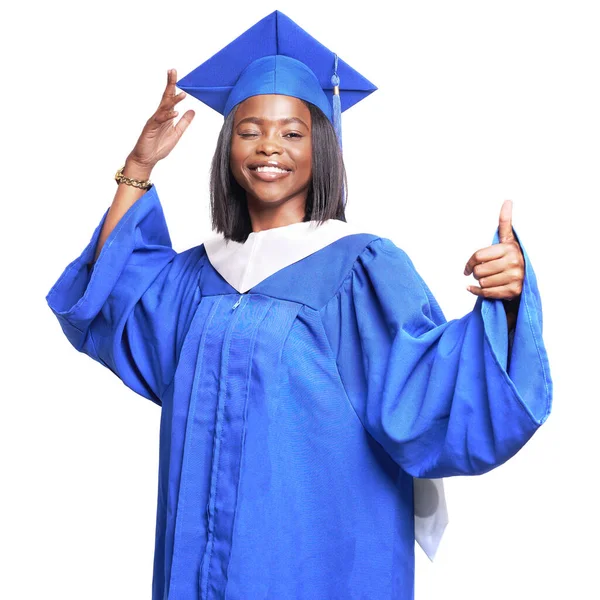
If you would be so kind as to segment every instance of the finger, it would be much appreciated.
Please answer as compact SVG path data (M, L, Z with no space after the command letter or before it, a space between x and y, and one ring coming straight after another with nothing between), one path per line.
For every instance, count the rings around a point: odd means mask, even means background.
M500 242L509 242L514 240L514 236L512 226L512 207L513 205L511 200L505 200L500 211L499 224L499 236Z
M470 275L476 265L502 258L507 253L507 247L501 244L496 244L489 247L479 250L472 255L465 267L464 274L466 275Z
M477 286L468 286L467 290L474 295L488 299L505 300L510 300L518 297L520 295L510 286L503 286L491 288L481 288Z
M167 82L163 96L162 100L168 100L173 98L176 94L176 89L177 73L176 69L169 69L167 73Z
M178 114L178 112L174 110L162 110L158 111L154 117L155 123L162 124L174 119Z
M504 272L479 279L479 286L482 288L489 288L487 289L506 286L513 286L514 290L519 291L522 286L523 278L523 273L519 270L515 269L515 270L504 271Z
M175 106L185 98L187 94L184 91L174 96L168 97L164 96L157 110L157 114L162 111L168 112L173 111Z
M478 280L484 277L492 276L505 271L511 266L507 262L504 256L502 258L481 263L475 265L473 269L473 277Z
M183 91L174 96L172 99L172 105L174 106L186 98L187 94Z
M178 137L181 137L192 121L195 116L195 112L192 110L188 110L181 118L175 127Z

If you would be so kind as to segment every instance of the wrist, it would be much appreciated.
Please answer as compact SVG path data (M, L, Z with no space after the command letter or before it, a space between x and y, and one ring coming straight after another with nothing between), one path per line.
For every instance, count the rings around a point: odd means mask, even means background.
M123 171L123 176L130 178L144 181L150 179L151 174L153 166L140 164L133 159L132 160L129 156L126 160L125 165Z
M115 175L115 180L119 186L122 184L146 191L152 187L152 183L149 179L150 170L142 167L136 164L129 163L127 171L125 166L119 169Z

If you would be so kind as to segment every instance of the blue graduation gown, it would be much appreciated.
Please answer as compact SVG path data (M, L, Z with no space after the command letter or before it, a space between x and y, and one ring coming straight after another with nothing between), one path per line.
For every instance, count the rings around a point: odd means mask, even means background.
M527 257L525 281L509 365L506 317L501 302L480 300L466 317L446 323L437 303L405 254L388 240L365 234L350 235L275 273L241 296L213 268L202 245L181 253L174 252L154 187L124 215L90 268L102 223L79 258L70 264L46 298L70 343L116 373L129 388L162 406L153 600L412 599L414 582L413 477L441 477L484 473L512 457L550 414L551 380L542 335L542 313L534 273Z

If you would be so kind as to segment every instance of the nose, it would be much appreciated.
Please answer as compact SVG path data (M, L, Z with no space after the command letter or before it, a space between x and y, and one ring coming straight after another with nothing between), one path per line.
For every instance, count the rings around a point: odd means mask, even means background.
M264 135L261 139L256 149L258 154L262 154L266 156L270 156L276 154L280 155L282 152L282 148L279 140L277 136L273 135Z

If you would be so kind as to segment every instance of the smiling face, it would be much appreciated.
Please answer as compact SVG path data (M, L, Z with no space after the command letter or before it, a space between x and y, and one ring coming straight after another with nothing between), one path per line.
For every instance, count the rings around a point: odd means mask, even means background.
M285 204L303 220L306 200L312 177L312 162L311 115L307 106L299 99L281 95L260 95L249 98L240 104L236 112L233 127L230 158L230 167L236 181L246 192L249 210L263 210L277 207Z

